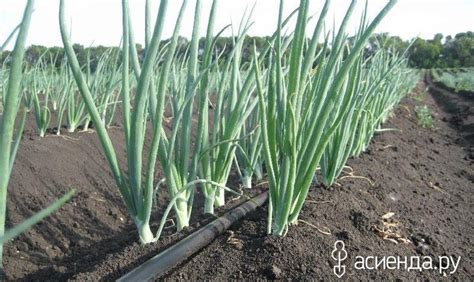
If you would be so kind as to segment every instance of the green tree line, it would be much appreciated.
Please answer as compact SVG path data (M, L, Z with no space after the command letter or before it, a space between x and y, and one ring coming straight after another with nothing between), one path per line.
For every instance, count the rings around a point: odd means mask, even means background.
M370 53L379 48L389 48L395 52L402 53L406 51L410 66L414 68L447 68L474 67L474 33L470 31L466 32L458 33L454 37L450 36L445 37L441 34L436 34L433 39L426 40L419 37L412 41L404 40L397 36L391 36L386 33L381 33L374 35L366 48L366 53ZM48 47L37 45L32 45L27 49L25 58L27 63L31 66L36 65L41 58L44 58L59 68L64 58L64 51L62 47ZM88 63L93 71L99 59L99 58L107 52L119 52L119 48L99 46L88 47L78 44L74 44L74 49L81 65L86 66ZM263 49L269 39L268 37L247 37L244 44L243 51L243 63L250 62L254 43L258 50ZM235 39L231 37L225 38L218 38L215 43L215 58L224 58L230 54ZM182 37L179 41L179 45L177 56L186 56L189 42L186 38ZM6 51L0 55L0 63L5 64L9 64L10 52ZM145 51L141 45L137 45L137 50L143 59ZM166 46L167 42L165 39L161 45ZM204 41L201 39L201 45L204 46Z

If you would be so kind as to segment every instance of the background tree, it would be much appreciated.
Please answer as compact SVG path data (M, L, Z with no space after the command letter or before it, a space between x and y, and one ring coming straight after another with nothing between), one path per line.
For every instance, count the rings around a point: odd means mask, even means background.
M405 52L410 45L407 54L409 61L409 65L414 68L447 68L474 67L474 33L470 31L457 34L453 37L449 35L445 37L439 33L434 36L433 39L426 40L421 38L416 38L412 43L412 40L404 40L398 36L392 36L387 33L374 34L365 49L366 55L370 54L381 48L389 48L391 51L399 54ZM26 52L26 65L31 66L37 64L40 57L48 52L48 58L57 58L49 61L55 64L55 68L59 68L64 58L64 51L62 47L52 47L48 48L40 45L31 45ZM78 44L74 44L73 49L77 56L81 66L86 67L88 58L93 72L100 57L106 52L110 51L115 48L112 52L119 52L118 47L108 47L102 46L88 47ZM244 42L242 50L242 64L249 63L252 58L252 52L254 44L261 51L269 41L269 37L257 37L247 36ZM220 37L215 41L214 52L214 58L220 55L222 60L231 55L230 54L235 39L231 37ZM188 39L184 37L179 37L176 56L180 57L189 55L187 51L190 43ZM4 51L0 56L0 64L9 64L10 51ZM143 61L144 53L143 45L137 44L137 50L139 55L139 59ZM163 40L161 44L162 48L168 45L169 40ZM200 49L204 49L204 41L202 38L199 43ZM118 63L122 63L119 58Z

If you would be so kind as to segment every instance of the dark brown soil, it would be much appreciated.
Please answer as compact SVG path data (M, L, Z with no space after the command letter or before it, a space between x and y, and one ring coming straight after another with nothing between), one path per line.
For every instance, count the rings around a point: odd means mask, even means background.
M349 256L347 261L353 261L356 255L395 256L427 255L435 257L442 255L462 256L459 268L451 277L461 280L470 280L474 272L472 259L473 219L472 211L474 174L473 170L472 105L455 95L438 88L431 90L422 103L407 96L385 127L400 129L377 135L366 153L349 161L348 165L354 169L354 175L367 177L374 185L365 179L348 177L337 181L338 185L329 188L313 187L300 217L305 222L291 228L285 238L266 237L266 209L262 208L237 224L228 232L176 270L168 274L167 278L192 280L237 278L254 279L280 278L285 279L334 279L330 254L337 239L344 240ZM8 280L114 280L211 219L200 216L200 210L196 208L192 227L179 234L173 234L174 228L168 228L158 244L141 246L134 227L126 212L97 139L94 133L69 134L63 137L50 135L45 138L36 137L33 117L30 116L17 158L9 188L8 225L14 225L48 204L72 188L78 191L75 197L56 213L5 246L4 265ZM388 270L378 271L357 271L348 266L346 277L381 279L403 279L440 278L436 271L413 272ZM393 218L402 224L396 232L414 243L396 244L377 236L372 228L386 212L395 212ZM425 129L418 126L413 106L426 103L433 111L436 129ZM124 163L122 130L118 127L110 130L112 139L119 152L119 160ZM451 112L440 97L446 97L455 104L468 106L467 110ZM163 194L158 197L158 210L162 209L167 197ZM239 244L227 243L230 236L243 242ZM424 91L425 86L422 82L414 92ZM319 232L314 226L324 232L329 228L330 236ZM157 224L159 216L152 221Z
M73 199L52 215L29 231L5 245L4 266L8 280L51 280L55 281L73 279L81 280L114 279L123 275L202 225L214 220L214 216L204 216L202 212L203 198L197 190L195 201L196 206L192 218L192 226L178 234L170 221L158 243L146 246L140 245L135 226L129 217L113 178L97 137L93 131L68 134L66 129L62 129L62 136L55 136L56 129L49 130L50 134L43 139L37 135L34 116L31 112L28 117L22 141L17 156L9 186L7 225L12 226L24 220L73 188L77 191ZM120 164L125 167L125 148L122 128L115 123L108 132L114 144ZM157 206L152 216L152 229L156 231L161 219L160 215L168 203L166 189L162 189L156 198ZM229 199L227 206L215 211L218 216L241 202L246 198L231 200L236 197L228 193ZM244 195L251 196L262 191L264 185L255 190L244 189ZM232 175L228 186L239 189L237 176ZM157 167L156 179L161 179L162 175L161 168ZM151 139L148 130L147 141Z

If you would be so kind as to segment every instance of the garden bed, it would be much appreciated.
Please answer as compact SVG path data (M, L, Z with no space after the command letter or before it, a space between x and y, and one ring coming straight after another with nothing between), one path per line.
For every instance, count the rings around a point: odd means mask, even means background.
M223 279L232 278L259 279L276 278L333 279L331 252L337 239L345 241L349 262L357 255L368 256L437 256L444 255L461 256L460 267L452 276L461 280L469 279L474 272L472 261L473 219L472 211L474 174L473 169L474 156L472 139L466 130L472 129L472 117L469 113L457 117L438 104L443 101L435 88L422 102L406 97L384 127L399 129L376 135L366 153L347 162L353 171L352 176L341 179L332 187L315 187L311 190L301 215L302 222L296 227L290 228L285 238L266 237L266 207L257 210L184 264L166 276L172 279ZM7 278L14 280L83 280L116 279L214 218L201 216L201 210L195 209L192 227L181 233L173 234L175 228L168 228L156 245L140 246L134 225L128 217L95 133L80 133L59 137L50 135L45 138L37 138L32 115L30 116L15 164L9 188L8 225L13 225L32 214L72 188L78 189L76 196L62 208L37 226L6 245L4 262ZM394 270L374 271L358 271L348 267L346 277L365 277L373 279L418 278L440 278L437 271L411 272ZM373 228L387 212L394 212L392 219L401 223L396 233L412 243L396 244L377 235ZM414 107L423 104L429 105L434 114L434 129L424 129L418 125ZM121 163L125 161L122 129L117 127L110 130ZM161 209L167 202L164 191L156 198ZM425 90L425 85L420 82L413 95ZM218 214L239 203L242 199L233 201ZM152 222L159 222L158 216Z

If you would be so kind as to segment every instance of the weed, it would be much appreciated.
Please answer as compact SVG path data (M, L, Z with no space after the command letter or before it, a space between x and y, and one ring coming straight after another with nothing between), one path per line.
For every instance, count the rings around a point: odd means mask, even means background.
M427 105L422 105L424 106L416 106L415 109L416 115L418 119L418 124L422 126L424 128L433 128L434 126L431 110Z
M413 96L413 99L419 102L423 102L426 98L428 94L428 88L425 89L419 93Z

